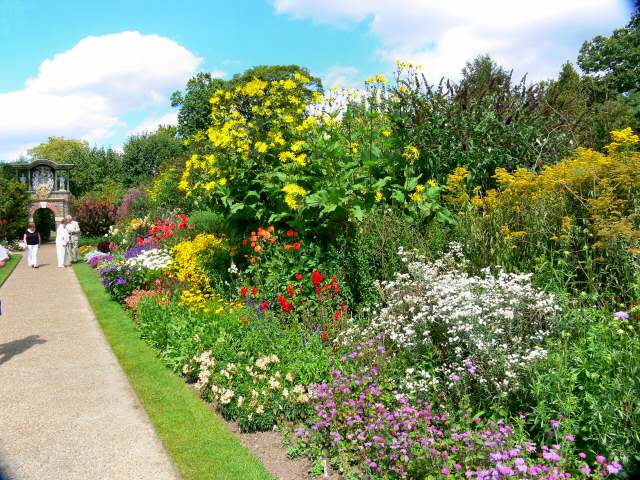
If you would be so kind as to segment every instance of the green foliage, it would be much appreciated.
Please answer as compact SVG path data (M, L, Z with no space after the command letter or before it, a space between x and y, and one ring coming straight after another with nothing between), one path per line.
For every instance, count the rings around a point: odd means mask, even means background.
M30 198L26 186L15 179L10 180L0 177L0 240L13 240L23 233L28 220L28 213Z
M211 124L211 120L210 116L211 110L210 98L217 89L224 88L227 83L225 80L213 77L210 72L200 72L188 80L184 93L180 91L175 91L171 96L171 106L175 108L179 107L177 132L182 138L187 138L199 131L204 131L208 129Z
M630 21L624 28L616 29L610 37L599 35L589 41L585 41L578 56L578 64L585 73L604 78L620 93L640 90L640 8L636 7L635 12Z
M222 234L227 231L226 222L224 216L217 212L209 211L192 211L189 217L189 221L193 226L192 230L193 234L210 233L218 235Z
M184 144L177 136L176 128L172 126L160 126L157 131L151 133L147 132L132 136L125 142L122 161L123 183L127 186L136 186L142 182L158 175L163 168L181 164L185 160L186 153Z
M194 199L187 196L179 190L179 185L182 173L179 169L172 167L163 170L154 181L149 191L149 195L151 203L151 210L157 213L165 211L168 206L182 212L190 212L194 207Z
M345 280L344 287L349 291L345 294L349 297L352 308L369 307L381 301L380 291L375 285L377 281L390 280L398 272L403 270L403 265L398 255L398 248L414 249L423 254L436 256L443 252L452 239L450 229L438 222L420 221L415 221L405 215L401 211L383 208L378 208L366 216L363 221L353 227L341 241L342 245L337 252Z
M640 462L640 338L638 334L638 315L628 320L615 319L607 311L574 309L570 311L565 320L564 334L549 346L549 358L539 365L531 381L530 395L527 408L531 408L532 414L530 420L539 428L544 429L547 418L563 418L569 430L575 432L582 443L582 447L592 452L600 452L623 459L624 464Z
M389 89L391 94L385 107L392 126L393 136L400 145L414 145L420 150L420 157L414 166L423 179L434 178L441 182L457 167L462 166L471 171L473 185L492 185L491 173L497 168L533 167L543 163L553 163L567 154L575 145L571 143L577 130L574 118L565 119L561 113L549 108L547 101L547 86L542 83L527 85L524 79L518 83L512 81L509 75L487 57L480 57L465 68L463 77L458 85L442 81L437 85L430 85L415 67L402 65L397 75L397 84Z

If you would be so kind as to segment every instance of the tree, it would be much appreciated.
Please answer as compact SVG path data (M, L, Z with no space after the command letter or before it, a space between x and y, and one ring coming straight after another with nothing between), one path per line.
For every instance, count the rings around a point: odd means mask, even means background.
M182 165L186 158L186 149L183 142L177 135L177 130L175 126L160 126L156 132L130 136L124 146L124 152L122 161L123 183L127 186L136 186L141 182L158 175L163 168Z
M172 107L179 107L177 132L181 137L187 138L195 134L196 132L206 130L211 124L210 116L211 114L211 108L210 99L215 91L228 85L226 81L218 78L214 78L209 72L200 72L194 77L188 80L184 93L178 90L171 95L171 103Z
M28 210L30 199L26 186L14 179L10 180L0 177L0 239L5 240L11 240L17 238L26 226L28 218Z
M171 106L180 108L178 115L178 134L183 138L187 138L200 131L206 131L212 124L210 99L217 90L224 89L233 89L255 79L266 81L273 81L294 79L296 74L310 78L311 82L305 87L305 100L312 100L314 91L322 91L322 84L319 78L311 76L308 69L295 65L260 65L247 70L243 73L234 75L230 81L214 78L209 72L201 72L189 80L184 92L178 91L174 92L171 97Z
M640 8L637 4L635 11L626 27L614 30L611 36L598 35L590 41L584 41L578 57L578 64L585 73L598 77L603 77L620 93L625 93L635 90L640 90Z
M71 163L75 165L74 169L70 171L70 190L76 196L81 196L87 192L99 190L106 184L112 182L121 183L122 156L115 150L95 147L91 148L87 142L74 139L67 139L63 137L49 137L48 141L30 149L28 153L35 159L48 159L58 163Z
M459 84L459 92L463 92L469 96L476 96L491 92L509 90L511 83L511 73L507 71L501 66L496 63L490 56L485 54L477 56L473 61L467 62L465 66L462 70L462 78Z

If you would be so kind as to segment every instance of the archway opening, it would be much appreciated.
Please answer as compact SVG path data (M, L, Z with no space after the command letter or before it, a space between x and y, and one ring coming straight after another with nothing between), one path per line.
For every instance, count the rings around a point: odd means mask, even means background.
M36 225L36 229L40 234L43 242L48 242L52 234L56 227L55 218L54 212L48 208L39 208L34 212L33 216L34 222Z

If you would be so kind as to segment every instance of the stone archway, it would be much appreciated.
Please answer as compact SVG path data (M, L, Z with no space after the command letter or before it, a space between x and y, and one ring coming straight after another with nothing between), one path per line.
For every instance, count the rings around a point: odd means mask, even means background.
M28 185L32 200L29 212L29 221L33 221L34 212L41 208L49 208L54 214L56 225L60 223L66 215L70 214L70 208L71 194L69 190L69 171L75 166L71 164L63 164L44 159L39 159L29 163L12 164L17 171L18 177L21 183Z

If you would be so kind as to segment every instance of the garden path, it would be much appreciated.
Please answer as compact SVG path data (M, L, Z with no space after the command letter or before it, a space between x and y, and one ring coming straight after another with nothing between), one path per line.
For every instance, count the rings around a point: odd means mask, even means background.
M0 479L131 480L135 479L176 480L179 476L104 336L72 269L56 268L55 245L43 245L39 255L41 268L34 270L27 266L26 255L0 291L3 312L0 318Z

